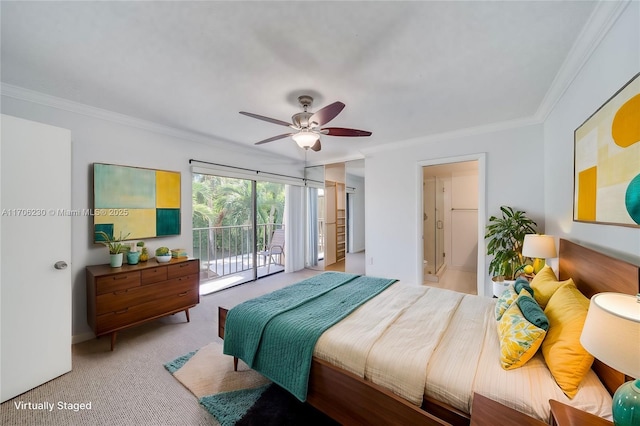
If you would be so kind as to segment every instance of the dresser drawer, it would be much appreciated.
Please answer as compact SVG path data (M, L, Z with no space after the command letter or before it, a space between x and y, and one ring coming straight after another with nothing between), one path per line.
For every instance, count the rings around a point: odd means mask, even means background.
M159 317L173 311L179 311L198 304L199 298L198 289L193 287L188 281L172 288L167 288L167 293L164 293L164 297L103 314L96 316L96 334L102 334L108 332L156 317Z
M98 295L111 292L118 291L140 286L140 274L139 270L134 272L129 272L123 273L102 277L98 277L96 280L96 292Z
M96 314L101 315L110 312L121 311L122 309L130 307L166 297L174 296L191 288L193 284L189 282L185 278L184 282L173 280L177 282L170 281L140 286L124 290L121 290L103 294L97 296L96 301Z
M186 261L174 264L168 265L168 279L174 278L186 275L193 274L197 274L199 271L199 263L196 259L191 261Z
M160 266L153 268L145 269L141 271L141 284L145 285L167 280L167 270L168 270L166 266Z

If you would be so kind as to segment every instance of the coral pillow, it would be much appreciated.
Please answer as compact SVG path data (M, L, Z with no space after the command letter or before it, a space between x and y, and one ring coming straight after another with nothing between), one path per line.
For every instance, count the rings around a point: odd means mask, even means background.
M542 345L542 352L546 363L556 382L569 398L573 398L577 392L580 384L592 365L594 358L580 345L580 337L584 324L589 306L589 300L571 283L559 287L549 301L544 311L549 321L549 329Z
M534 291L533 296L543 310L545 308L550 299L557 289L566 284L573 283L571 279L564 281L558 281L558 280L552 268L547 265L535 276L531 282L531 287Z

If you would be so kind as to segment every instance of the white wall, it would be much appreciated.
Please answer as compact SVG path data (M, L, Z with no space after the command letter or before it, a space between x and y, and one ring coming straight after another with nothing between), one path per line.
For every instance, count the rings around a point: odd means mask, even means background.
M420 165L426 161L486 152L486 216L499 213L499 206L505 204L526 211L533 220L537 221L540 230L544 230L543 165L543 154L542 125L530 125L482 134L443 139L432 139L401 144L388 149L368 154L365 165L366 191L366 232L367 274L397 278L409 284L418 284L421 262L419 250L421 250L421 202L422 178ZM487 276L486 294L491 294Z
M149 247L154 248L163 245L171 247L192 247L191 225L192 221L191 176L189 159L195 159L303 177L303 164L296 164L291 160L263 155L247 155L247 151L239 150L231 151L223 144L212 140L207 143L171 136L57 108L17 99L2 95L2 113L64 128L71 130L72 148L72 209L92 209L91 164L97 162L161 169L181 172L181 236L146 239ZM91 243L92 217L73 217L72 228L72 267L73 329L74 342L93 337L86 319L86 291L85 266L108 262L108 253L105 247Z
M640 2L631 2L601 42L544 123L545 157L545 218L547 226L547 233L597 248L604 248L627 257L631 260L640 261L640 229L627 227L573 222L573 132L581 124L640 70Z

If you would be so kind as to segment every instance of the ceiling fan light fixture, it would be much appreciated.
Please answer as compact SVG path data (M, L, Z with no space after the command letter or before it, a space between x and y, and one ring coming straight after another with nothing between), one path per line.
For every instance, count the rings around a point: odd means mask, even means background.
M318 135L313 132L303 130L291 136L297 144L302 148L307 149L311 147L315 144L318 139Z

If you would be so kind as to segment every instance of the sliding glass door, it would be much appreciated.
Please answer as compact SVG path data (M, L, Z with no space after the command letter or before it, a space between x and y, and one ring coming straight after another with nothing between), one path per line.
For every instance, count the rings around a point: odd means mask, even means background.
M283 270L284 250L271 247L275 231L283 228L283 217L285 202L285 184L194 173L192 183L193 205L193 255L201 260L201 283L212 291L254 280L260 277Z

